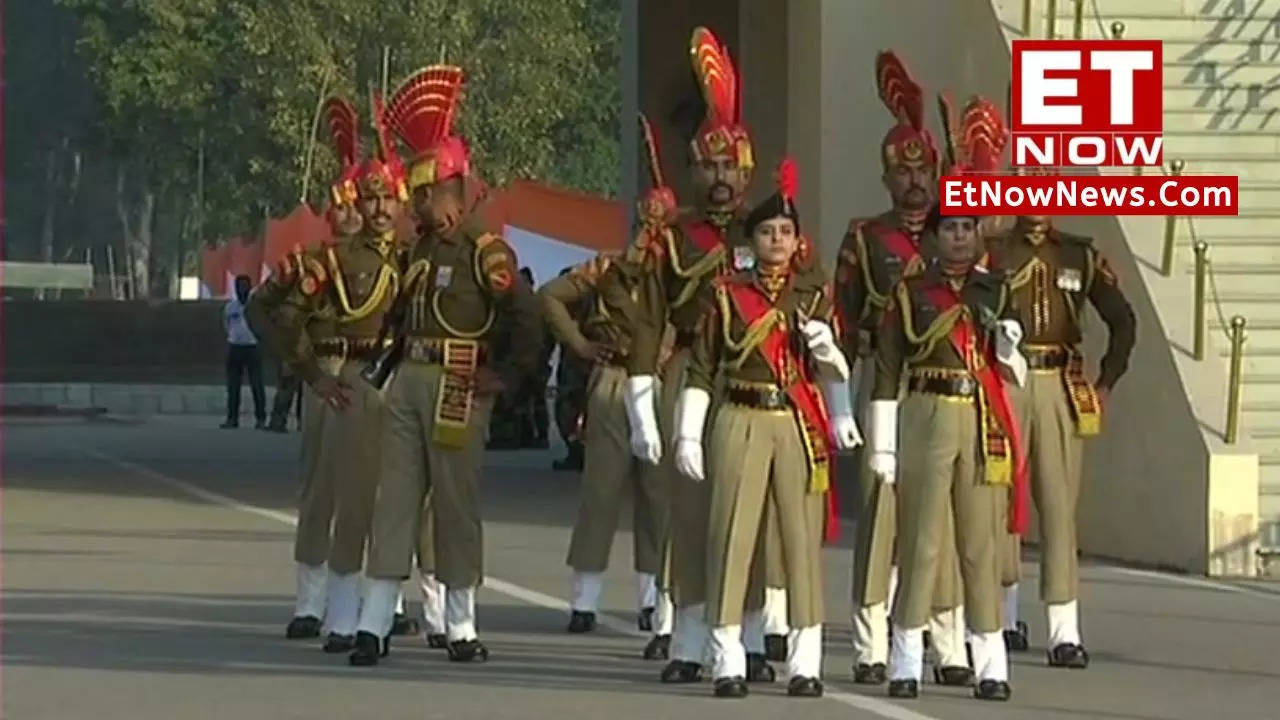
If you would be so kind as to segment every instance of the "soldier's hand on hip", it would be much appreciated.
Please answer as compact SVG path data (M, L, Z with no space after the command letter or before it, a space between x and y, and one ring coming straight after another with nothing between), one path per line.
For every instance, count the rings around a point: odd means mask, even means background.
M585 360L593 362L607 362L612 358L613 352L612 348L607 344L593 341L589 341L585 344L574 348L575 353Z
M477 394L483 396L498 395L506 391L507 387L505 383L498 374L488 367L479 367L471 378L471 383L474 390Z
M317 394L328 407L338 411L342 411L349 407L351 403L350 393L352 388L349 384L337 377L329 375L323 375L314 383L313 388Z

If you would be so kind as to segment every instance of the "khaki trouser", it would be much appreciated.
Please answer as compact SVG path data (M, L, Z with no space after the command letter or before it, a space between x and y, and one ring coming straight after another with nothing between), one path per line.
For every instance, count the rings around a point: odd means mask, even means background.
M888 603L891 568L895 563L895 543L897 539L897 491L893 485L885 485L866 465L869 456L865 449L860 454L855 513L856 521L854 539L852 595L854 607ZM960 574L951 527L951 514L947 513L945 521L941 559L934 587L933 609L942 610L954 608L961 604L962 596ZM874 363L865 359L861 364L860 387L856 397L863 428L870 428L869 400L874 382ZM899 432L899 457L916 452L918 439L904 432Z
M787 584L789 625L799 629L823 622L822 557L826 494L810 492L807 459L793 412L758 410L725 403L716 411L707 448L707 481L711 492L706 551L708 598L708 623L713 626L741 625L754 556L759 556L767 503L776 505Z
M944 540L950 531L958 551L966 619L972 632L995 632L1002 628L998 543L1003 536L1001 504L1007 502L1007 487L986 484L978 452L980 440L976 407L969 401L911 392L901 404L901 426L903 437L917 439L911 450L899 454L898 503L900 582L893 613L895 625L906 629L924 627L931 613L940 564L945 562ZM948 516L954 514L954 524L946 522Z
M340 412L327 408L308 386L305 399L302 471L304 476L295 546L295 559L303 564L318 565L327 560L331 571L344 575L359 571L363 564L379 477L381 442L386 424L385 405L380 393L358 376L363 363L325 359L322 363L324 371L334 373L351 387L351 406Z
M633 499L634 568L639 573L658 574L661 563L661 543L666 531L667 501L663 483L668 477L661 467L639 461L631 454L629 425L624 402L626 372L624 368L612 366L597 366L590 381L584 436L585 455L582 476L580 508L571 539L567 562L577 572L598 573L606 569L625 494L631 494Z
M1040 593L1042 601L1049 604L1065 603L1077 598L1078 575L1076 511L1081 481L1083 443L1076 430L1076 422L1065 390L1061 370L1033 370L1028 375L1026 388L1009 385L1010 398L1021 424L1022 436L1028 455L1031 494L1039 517L1041 569ZM1017 538L1012 536L1007 543L1016 548Z
M473 405L466 448L440 446L432 440L438 387L444 370L439 366L407 361L398 368L387 387L388 430L384 443L382 480L375 507L371 547L367 575L379 579L408 579L415 549L419 548L420 525L429 490L433 528L435 576L450 589L479 586L483 576L483 544L479 491L479 481L492 398L477 396Z

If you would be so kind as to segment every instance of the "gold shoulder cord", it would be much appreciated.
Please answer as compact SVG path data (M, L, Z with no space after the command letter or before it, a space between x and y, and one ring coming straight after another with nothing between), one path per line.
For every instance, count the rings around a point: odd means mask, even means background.
M686 268L681 265L680 256L675 245L675 238L670 229L665 229L664 233L666 240L667 252L671 269L676 276L686 281L676 299L671 303L670 308L676 308L681 307L692 298L696 291L699 280L718 265L726 253L725 247L721 245L706 254L691 266Z
M728 354L736 354L730 359L724 360L721 364L724 369L737 370L741 368L750 354L784 318L783 313L775 307L747 327L740 341L733 340L731 331L733 312L727 289L722 285L716 288L716 296L722 324L722 335Z
M486 293L487 318L478 329L468 331L455 327L446 320L440 306L440 297L443 289L436 289L432 295L431 303L433 314L437 322L449 333L457 338L470 340L482 337L491 329L496 319L496 311L492 302ZM477 246L473 252L473 274L478 287L485 288L483 269L481 265L481 248Z
M428 258L420 258L409 265L406 272L403 286L405 292L411 292L409 328L422 328L425 310L425 294L427 286L424 280L429 274L432 264Z
M340 265L333 248L329 246L326 250L335 289L343 314L338 321L345 324L361 321L372 314L382 303L389 291L394 295L399 292L399 274L394 268L384 263L380 266L374 287L366 301L358 307L352 307Z
M958 304L940 315L923 333L917 333L913 321L909 291L905 283L900 283L897 289L898 309L903 325L905 335L909 343L918 349L906 358L909 363L916 363L930 355L941 338L948 334L963 314L967 313L967 308L962 304Z
M859 320L865 320L869 315L872 308L881 310L886 306L888 298L886 294L880 293L875 284L871 269L871 265L863 231L864 224L859 224L855 231L855 249L858 259L858 263L862 272L867 296L867 302L861 310Z

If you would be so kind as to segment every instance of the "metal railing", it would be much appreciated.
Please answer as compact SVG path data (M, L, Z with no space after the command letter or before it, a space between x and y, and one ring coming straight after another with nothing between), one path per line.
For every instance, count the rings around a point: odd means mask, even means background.
M1174 245L1177 219L1177 215L1168 215L1165 220L1164 237L1164 242L1161 265L1161 273L1167 277L1172 276L1174 261ZM1181 159L1175 159L1170 165L1170 174L1176 177L1182 174L1185 164Z
M1072 38L1077 39L1084 39L1085 5L1089 0L1067 0L1074 3L1074 11L1072 17ZM1051 39L1056 38L1058 0L1046 0L1045 13L1045 30L1044 37ZM1023 0L1021 29L1023 37L1032 37L1034 13L1033 0ZM1096 0L1094 0L1094 14L1101 22L1101 16L1097 9Z
M1227 444L1236 444L1238 437L1241 405L1243 349L1246 338L1245 334L1246 320L1243 316L1237 315L1231 319L1231 361L1228 392L1228 405L1225 438Z

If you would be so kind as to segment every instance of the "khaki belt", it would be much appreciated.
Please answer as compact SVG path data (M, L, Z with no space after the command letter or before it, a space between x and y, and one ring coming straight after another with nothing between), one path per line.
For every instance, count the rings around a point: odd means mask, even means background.
M446 358L446 344L457 345L464 343L474 345L477 350L477 365L484 365L487 359L487 344L474 341L464 341L455 339L412 337L406 340L405 347L405 358L411 361L426 364L444 365Z
M314 351L317 357L368 360L374 360L383 349L392 343L389 339L379 343L378 338L371 337L355 338L331 337L313 341Z
M957 398L973 398L978 388L978 382L967 374L914 374L908 378L908 391Z
M726 390L726 400L733 404L761 410L789 410L791 406L788 395L779 387L767 384L730 383Z

